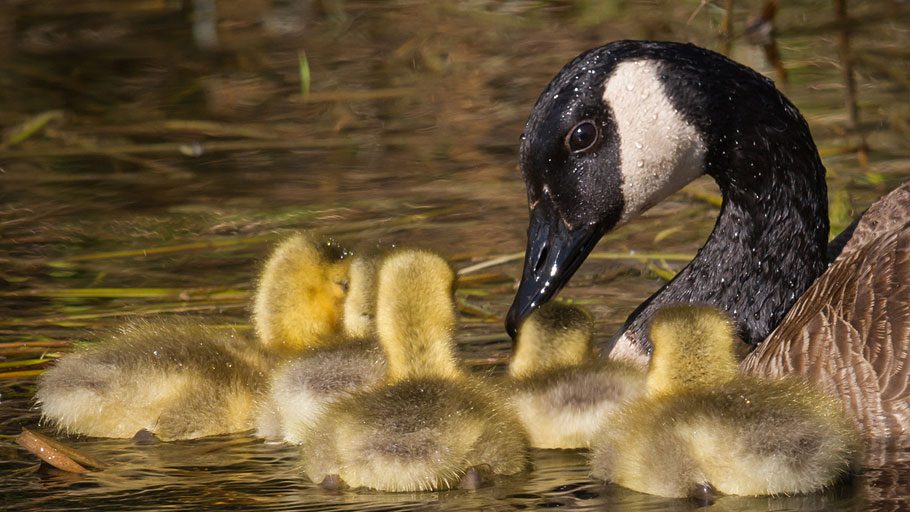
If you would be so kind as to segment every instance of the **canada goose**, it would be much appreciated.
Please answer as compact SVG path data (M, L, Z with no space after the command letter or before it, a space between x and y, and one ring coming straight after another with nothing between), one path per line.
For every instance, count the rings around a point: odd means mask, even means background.
M712 307L666 306L655 313L650 334L654 346L647 377L647 395L615 413L594 440L591 456L592 474L637 491L669 497L703 496L704 491L714 489L722 493L747 496L810 493L838 483L855 465L861 444L857 430L837 401L799 378L773 379L739 375L733 347L735 333L727 317Z
M331 335L314 347L302 351L274 369L270 376L269 391L261 401L256 414L256 436L300 444L328 405L355 391L365 389L382 382L385 377L385 358L374 336L375 276L378 257L357 255L351 257L343 308L343 333ZM288 270L308 265L309 258L304 251L289 252L279 249L274 253L283 258L283 264ZM283 280L262 279L257 297L268 297L284 289ZM262 314L276 316L290 311L297 315L298 311L307 307L306 301L301 296L297 307L289 300L285 308L275 311L267 310ZM281 324L285 322L275 319L272 323Z
M387 383L379 387L354 393L330 406L302 445L304 471L313 481L334 486L341 482L354 487L365 487L392 492L445 489L457 485L462 478L474 471L488 471L494 474L515 474L527 466L527 441L518 419L507 410L499 408L500 396L490 384L466 376L458 364L454 350L455 311L452 297L454 272L443 259L431 253L419 251L398 251L385 258L379 270L376 322L378 337L388 363Z
M509 369L510 399L529 436L530 446L537 448L560 448L564 449L587 448L594 433L625 401L639 397L644 391L644 373L636 366L626 362L602 359L595 354L592 345L592 317L581 307L554 301L541 306L527 317L519 328Z
M610 357L646 363L652 347L645 328L656 310L671 302L715 305L733 315L738 336L750 345L760 344L779 324L777 340L748 357L743 366L761 374L802 373L841 397L869 437L896 436L910 427L908 372L910 309L905 307L910 272L907 185L895 192L891 222L878 222L875 206L865 216L869 228L857 229L847 247L862 245L822 276L828 263L827 248L828 223L825 172L805 120L769 79L718 54L692 45L664 42L620 41L585 52L564 67L540 96L527 123L521 146L520 161L529 196L530 224L522 279L506 323L512 335L523 317L559 292L603 234L627 222L703 173L712 176L718 184L724 200L714 230L694 259L672 280L639 306L612 340ZM866 303L851 303L849 297L867 298L880 313L875 317L847 312ZM846 277L859 274L868 278L852 282Z
M68 433L100 437L130 437L144 430L163 440L184 439L249 430L260 413L270 374L290 352L300 350L306 345L320 347L343 338L345 331L360 328L343 326L341 298L345 296L350 258L343 258L344 251L307 234L297 234L280 244L264 270L256 306L256 324L266 336L257 341L242 337L232 331L203 327L203 319L178 319L132 320L96 345L69 353L40 377L36 397L44 419ZM296 321L301 329L293 329Z
M200 319L184 318L160 319L136 319L126 323L106 339L62 357L53 367L39 377L36 401L41 407L42 417L63 432L98 437L129 438L144 430L152 433L162 440L186 439L248 430L256 398L265 388L270 359L262 348L231 330L201 326Z

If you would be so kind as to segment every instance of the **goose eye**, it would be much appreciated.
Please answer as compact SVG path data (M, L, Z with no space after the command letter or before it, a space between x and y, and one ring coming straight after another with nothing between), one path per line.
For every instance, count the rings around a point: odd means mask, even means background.
M589 149L596 141L598 137L598 130L595 124L590 121L582 121L571 129L566 139L566 144L571 152L576 153Z

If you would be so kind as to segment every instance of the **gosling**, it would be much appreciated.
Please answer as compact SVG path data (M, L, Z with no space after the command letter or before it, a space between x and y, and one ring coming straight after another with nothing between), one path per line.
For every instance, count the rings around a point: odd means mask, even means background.
M202 325L201 319L185 318L132 319L100 342L62 357L53 367L39 377L36 399L41 409L43 419L65 433L96 437L129 438L144 430L165 441L239 432L250 429L249 419L255 406L255 398L265 389L269 357L263 350L231 329L219 329Z
M627 401L644 394L645 382L644 372L632 364L600 358L594 351L592 343L593 322L589 313L581 307L554 301L543 305L526 319L519 329L509 370L512 403L528 433L531 447L551 449L571 449L588 448L592 438L602 424Z
M256 333L261 343L275 353L292 356L310 348L331 345L337 341L337 335L344 330L344 302L349 284L348 276L351 259L346 250L331 242L325 242L307 233L299 233L288 238L275 249L263 267L254 301L252 318Z
M379 272L376 325L379 341L386 356L388 371L386 385L357 393L332 405L318 422L302 449L304 472L314 481L333 486L341 482L350 486L397 492L448 489L460 483L463 477L482 471L506 475L518 473L527 467L527 439L516 416L498 405L503 399L490 384L468 377L456 361L454 342L455 311L452 297L454 274L450 266L436 254L419 251L400 251L385 257Z
M306 346L323 346L342 335L343 300L350 261L341 249L306 234L292 236L279 246L263 274L262 282L281 282L270 287L282 290L263 301L280 312L281 318L278 322L257 299L257 318L261 333L260 342L248 339L229 329L219 329L202 326L202 319L167 318L130 320L101 342L66 355L39 378L36 402L41 408L43 420L65 433L99 437L127 438L145 430L166 441L245 431L253 428L253 417L268 387L269 373L283 357ZM296 256L296 265L283 277L278 277L280 265L291 254ZM299 332L293 329L294 321L300 328Z
M679 306L662 308L655 316L650 330L654 348L647 376L647 395L616 414L596 436L591 458L592 475L641 492L668 497L706 497L717 491L724 494L748 496L811 493L836 484L856 465L861 441L851 421L845 415L843 404L813 388L809 383L795 379L772 380L740 375L733 352L734 336L731 322L724 314L710 307Z
M375 276L378 258L371 256L357 256L352 258L349 269L348 285L343 307L343 335L335 337L334 342L321 344L303 351L280 366L272 373L268 393L259 406L256 417L256 436L296 444L304 440L329 405L356 391L370 388L383 382L386 371L385 358L375 339L374 313L375 307ZM262 279L257 297L267 297L279 292L282 287L275 279ZM305 261L295 262L295 254L284 254L285 264L290 270L299 265L306 265ZM277 311L266 311L260 317L279 314L283 311L296 311L291 303L288 308Z

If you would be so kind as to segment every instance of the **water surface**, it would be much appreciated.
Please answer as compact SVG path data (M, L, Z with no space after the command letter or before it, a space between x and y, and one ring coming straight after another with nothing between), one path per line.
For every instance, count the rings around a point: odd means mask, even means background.
M35 460L12 441L21 428L40 425L31 404L35 373L76 344L132 315L197 313L214 323L248 327L250 292L257 267L275 240L295 229L318 229L354 247L397 244L431 248L446 253L460 270L502 257L505 262L463 274L458 296L462 312L459 349L476 369L501 368L510 349L501 324L520 272L522 250L527 219L524 187L517 169L516 150L524 121L539 92L563 64L582 50L622 37L686 40L720 51L724 2L624 1L321 2L124 0L26 0L0 4L0 124L7 129L0 155L0 465L0 506L5 509L243 508L353 510L441 509L454 510L536 508L654 510L695 508L693 503L655 498L589 480L583 453L535 451L533 471L478 491L393 495L361 491L334 493L319 489L299 474L296 450L239 436L146 446L119 440L69 439L76 446L112 464L110 469L80 477L35 471ZM836 23L831 1L787 1L777 17L778 40L789 82L779 84L807 117L827 167L835 230L910 175L910 5L897 1L851 3L849 23ZM709 233L717 213L715 185L704 178L605 239L562 294L589 306L598 318L598 338L605 341L638 303L661 285L661 276L681 268ZM900 510L910 494L910 454L885 448L849 486L807 497L719 500L713 507L724 510ZM858 127L849 120L837 43L847 27L857 86ZM732 43L732 57L780 80L760 49L738 36ZM758 7L734 1L733 31L740 35ZM38 129L24 140L13 140L14 126L30 120ZM867 163L854 150L865 140L870 149Z

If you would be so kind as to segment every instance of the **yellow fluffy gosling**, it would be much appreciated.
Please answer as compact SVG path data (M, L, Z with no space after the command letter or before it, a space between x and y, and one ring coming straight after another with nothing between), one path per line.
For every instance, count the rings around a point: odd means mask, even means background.
M317 423L312 436L304 442L302 450L304 470L312 480L326 484L342 481L351 487L365 487L386 491L411 491L445 489L455 486L469 470L489 471L494 474L514 474L527 467L527 440L518 419L510 412L499 407L501 397L488 384L466 376L456 361L453 336L455 313L452 295L455 274L443 259L431 253L419 251L399 251L385 258L379 272L376 322L379 340L388 361L387 383L375 389L359 392L334 404Z
M274 292L255 304L261 343L243 338L231 331L203 327L201 319L131 320L106 340L63 357L39 379L36 400L46 421L67 433L101 437L130 437L144 429L164 440L185 439L247 430L253 427L253 411L268 387L268 373L279 361L278 355L298 351L304 346L321 346L340 337L342 329L342 303L347 285L349 260L340 249L305 233L292 237L280 245L266 267L261 282ZM295 262L289 268L285 265L288 260Z
M378 258L354 256L350 263L347 291L343 306L344 335L336 337L334 342L305 350L275 369L271 376L269 392L257 412L256 427L258 436L297 444L303 441L327 406L355 391L365 389L383 382L386 368L384 355L375 340L374 310L375 306L375 275ZM275 279L262 281L258 296L267 296L274 292L268 288L275 285ZM286 267L294 268L293 254L284 254ZM298 263L306 264L305 260Z
M324 242L307 233L301 233L288 238L275 249L263 267L253 306L253 321L257 335L262 344L275 352L293 355L309 348L334 344L338 333L344 329L343 323L344 313L343 305L349 283L348 276L351 260L343 249L333 243ZM301 307L304 302L307 307Z
M257 395L265 389L269 358L256 344L232 331L202 326L199 319L185 318L132 320L98 343L65 356L39 378L36 398L44 419L65 433L97 437L130 438L144 429L163 440L186 439L248 430Z
M795 379L773 380L739 375L733 352L733 330L727 317L711 307L665 307L655 315L650 331L654 349L647 374L647 395L616 414L595 438L591 459L593 475L641 492L668 497L701 496L712 489L730 495L764 495L810 493L835 484L854 467L860 445L858 434L845 414L843 404L813 388L809 383Z
M633 365L601 358L594 351L592 345L592 319L589 313L580 307L554 301L544 304L524 321L519 329L509 369L512 391L511 398L517 412L528 433L532 447L573 449L588 447L593 436L610 415L620 408L625 401L636 398L644 392L645 380L644 371Z

